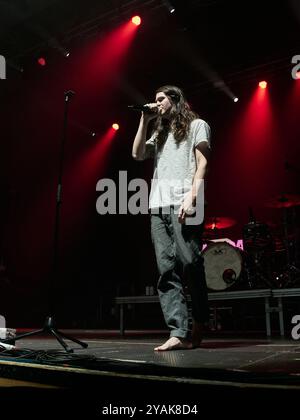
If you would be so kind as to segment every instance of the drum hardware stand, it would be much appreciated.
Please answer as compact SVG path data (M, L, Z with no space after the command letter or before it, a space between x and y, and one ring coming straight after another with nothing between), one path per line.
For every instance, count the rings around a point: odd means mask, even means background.
M250 280L248 280L248 284L252 282L253 287L258 282L256 281L261 281L261 284L267 286L265 287L274 288L274 286L272 283L266 276L263 272L261 261L259 260L262 258L256 255L253 257L252 255L253 261L249 264L254 266L253 267L253 274L251 274L250 275L251 271L248 267L248 270L250 276ZM252 276L253 282L251 279Z
M287 264L284 272L287 276L287 281L284 285L286 288L289 284L294 285L297 281L297 275L299 281L300 277L300 269L295 266L292 262L291 260L290 247L290 243L288 235L288 228L287 213L287 209L285 206L283 209L283 214L284 238L284 242L286 250L286 260Z
M249 221L246 226L248 230L247 231L248 239L252 247L246 251L247 259L247 263L245 269L249 286L251 288L255 288L258 280L262 285L270 288L274 288L274 284L268 278L264 272L263 267L263 263L264 253L268 244L268 232L260 231L260 227L266 226L258 222L257 221L254 215L252 207L248 206L249 217ZM262 238L263 243L259 241L262 234L266 234ZM244 240L246 235L244 232Z
M245 261L244 267L244 271L246 279L249 289L254 289L255 285L255 281L253 281L254 275L252 274L249 265L250 267L249 261ZM249 260L249 255L248 258Z
M54 232L54 243L53 247L54 252L53 259L52 275L49 286L50 305L50 314L53 310L54 296L53 283L58 273L58 243L59 233L60 211L62 200L62 180L64 156L64 148L66 140L68 112L68 107L70 100L75 93L69 89L68 91L64 92L65 102L64 112L63 133L61 143L61 150L59 166L58 183L57 187L56 208ZM65 334L59 331L55 328L54 319L52 315L46 317L46 320L42 329L24 334L18 335L12 339L4 340L5 343L14 343L15 341L25 337L33 336L45 333L52 334L64 348L69 353L73 353L73 350L65 342L63 338L68 339L78 344L84 348L88 347L89 345L75 338Z

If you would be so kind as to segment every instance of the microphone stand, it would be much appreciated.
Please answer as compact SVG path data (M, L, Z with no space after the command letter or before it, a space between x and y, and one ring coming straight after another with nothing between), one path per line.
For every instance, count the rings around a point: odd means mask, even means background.
M10 339L2 340L6 343L12 343L22 338L36 335L46 333L52 334L64 348L69 353L73 353L73 350L65 342L63 338L68 339L78 344L84 348L88 347L89 345L75 338L65 334L55 328L54 319L52 315L53 310L54 296L53 283L58 273L58 245L59 235L60 215L60 211L62 200L62 181L64 157L64 152L67 134L68 106L71 98L74 96L75 92L69 90L64 92L65 102L64 112L63 133L61 143L61 151L60 155L58 179L56 202L56 208L54 232L53 257L52 277L50 280L49 294L50 300L50 311L51 315L47 316L45 323L43 328L35 331L22 334Z

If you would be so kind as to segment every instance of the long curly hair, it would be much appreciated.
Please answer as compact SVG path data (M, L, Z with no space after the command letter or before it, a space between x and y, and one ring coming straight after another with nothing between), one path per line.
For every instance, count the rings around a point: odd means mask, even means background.
M166 85L156 89L156 94L159 92L163 92L168 98L172 106L169 119L163 118L162 116L158 116L155 122L153 130L156 134L156 141L159 150L165 142L170 131L172 132L176 142L179 143L185 140L188 134L191 122L199 117L196 113L192 111L186 100L182 90L176 86Z

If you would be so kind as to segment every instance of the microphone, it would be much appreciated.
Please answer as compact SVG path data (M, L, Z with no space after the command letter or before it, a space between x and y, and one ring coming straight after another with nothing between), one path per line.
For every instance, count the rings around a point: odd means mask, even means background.
M155 114L156 112L156 107L155 109L151 109L148 105L128 105L128 108L134 111L141 111L150 114Z

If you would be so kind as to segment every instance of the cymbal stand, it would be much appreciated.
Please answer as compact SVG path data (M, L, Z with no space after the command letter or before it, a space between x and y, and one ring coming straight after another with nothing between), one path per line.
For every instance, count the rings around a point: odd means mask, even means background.
M290 243L288 231L288 208L284 207L283 210L283 216L284 238L284 243L286 251L286 261L287 265L286 266L285 273L287 277L287 281L284 286L286 287L290 285L294 285L298 281L300 280L300 269L295 266L294 261L293 262L291 258L290 247L291 243ZM294 212L294 207L293 210Z

